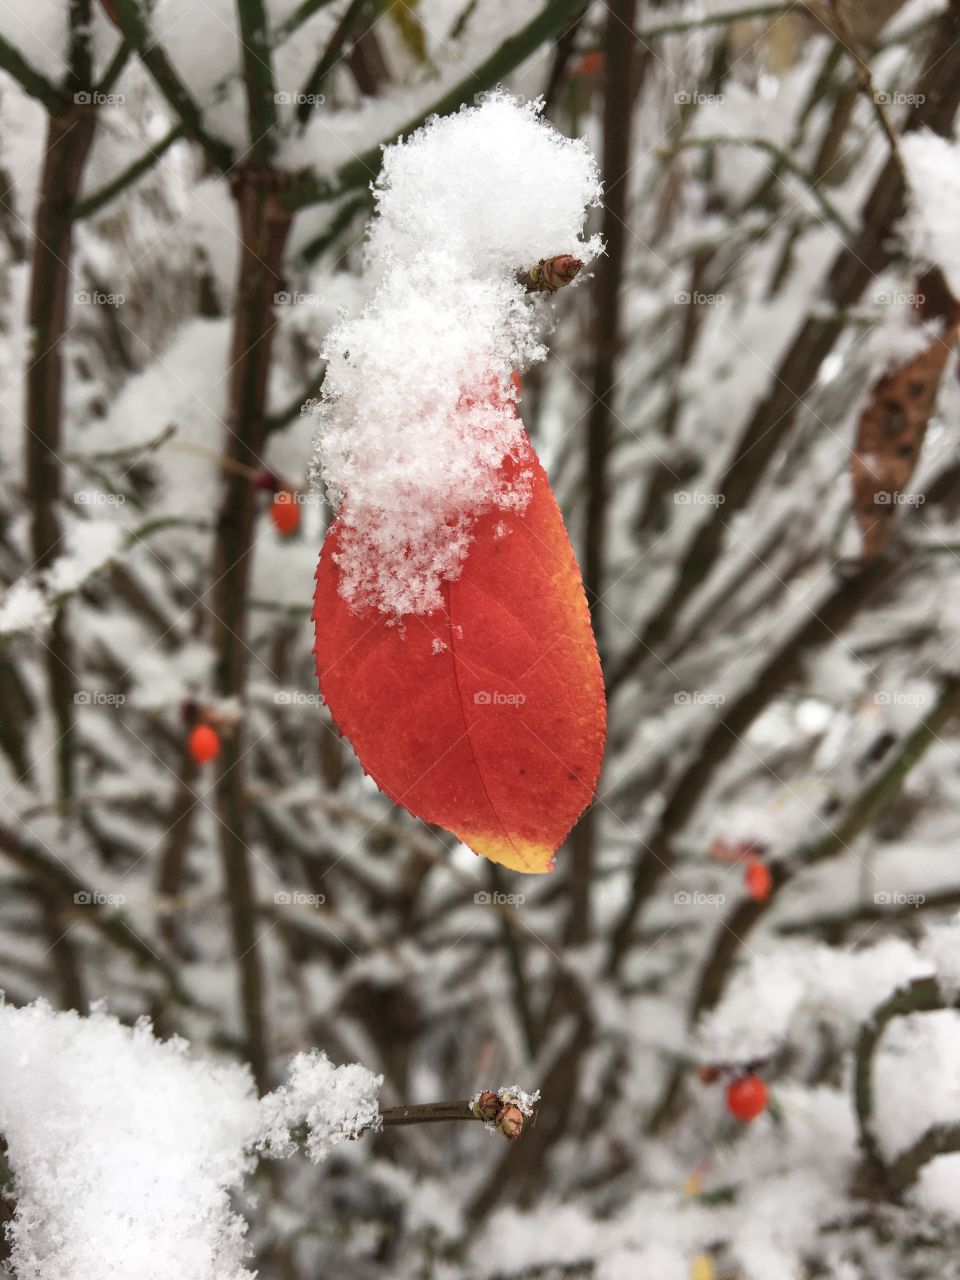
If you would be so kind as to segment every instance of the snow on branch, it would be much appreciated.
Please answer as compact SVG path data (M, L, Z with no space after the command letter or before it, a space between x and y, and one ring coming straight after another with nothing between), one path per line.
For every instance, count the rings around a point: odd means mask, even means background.
M15 1181L16 1215L8 1227L14 1270L24 1280L130 1280L234 1280L243 1274L245 1222L230 1208L229 1195L252 1165L246 1151L256 1131L258 1109L251 1078L245 1067L193 1060L183 1039L158 1042L145 1018L131 1029L99 1009L88 1018L53 1011L42 1002L23 1008L0 1005L0 1123Z
M297 1054L291 1062L288 1082L262 1099L260 1129L257 1141L258 1148L273 1157L288 1157L298 1149L298 1131L306 1129L305 1152L314 1164L324 1161L336 1145L354 1139L363 1131L380 1129L378 1098L383 1079L357 1064L334 1066L322 1051Z
M239 1280L244 1274L246 1224L229 1201L261 1154L282 1159L302 1148L313 1163L323 1162L338 1145L386 1126L478 1119L510 1140L517 1140L539 1097L513 1086L465 1100L379 1109L382 1078L358 1064L335 1066L321 1050L299 1053L292 1059L287 1082L258 1100L249 1067L195 1057L184 1039L158 1040L147 1017L128 1027L99 1007L88 1017L52 1010L43 1000L22 1009L5 1004L0 995L0 1131L14 1180L15 1215L7 1230L12 1263L20 1280Z

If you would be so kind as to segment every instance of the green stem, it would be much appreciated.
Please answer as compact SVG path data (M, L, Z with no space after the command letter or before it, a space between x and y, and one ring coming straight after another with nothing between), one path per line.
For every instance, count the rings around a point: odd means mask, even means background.
M814 176L793 161L789 154L770 140L762 137L732 137L712 135L680 140L667 150L667 155L694 147L706 147L722 145L739 145L765 151L773 157L780 168L793 174L802 181L828 220L835 225L845 239L852 237L853 229L840 212L820 188Z
M915 980L906 986L897 990L877 1007L861 1027L855 1048L853 1079L854 1105L858 1123L860 1143L866 1161L872 1172L885 1184L889 1176L873 1126L874 1106L873 1069L875 1053L881 1038L890 1022L897 1018L920 1012L932 1012L957 1007L957 1000L945 999L934 976ZM901 1170L901 1179L908 1170L906 1164ZM916 1164L912 1177L919 1171L920 1164ZM934 1149L927 1159L938 1153ZM927 1134L921 1141L927 1141Z
M249 139L249 158L255 166L264 167L270 164L276 149L277 107L265 8L262 0L237 0L237 10L241 34L243 71L247 98Z
M331 36L327 45L304 84L296 109L296 118L302 128L309 121L315 102L318 98L328 76L340 60L344 45L353 37L358 21L370 0L350 0L350 4ZM374 20L383 10L386 0L374 0L375 7Z
M185 133L200 144L216 168L226 172L232 167L234 160L231 148L224 142L209 135L203 127L201 112L170 63L160 45L155 41L136 0L113 0L115 12L126 37L136 49L144 65L154 80L159 90L183 125Z
M173 144L185 134L185 125L179 121L155 144L147 150L144 154L97 191L76 204L73 209L73 219L78 220L90 217L98 212L153 167Z
M51 115L57 114L64 109L66 102L62 93L24 58L16 48L0 36L0 67L13 77L21 86L28 95L41 102Z
M266 422L266 429L268 433L281 429L286 426L300 414L303 405L309 400L317 396L322 388L326 372L325 365L305 388L292 399L284 407L267 417Z
M420 114L406 123L395 137L416 131L432 114L442 116L457 111L465 102L472 101L477 93L491 89L513 69L560 31L569 17L582 8L583 0L550 0L544 9L517 33L507 39L485 60L467 76ZM303 176L281 199L287 209L294 210L335 199L354 188L368 184L379 172L382 162L382 147L380 143L338 169L330 179L313 175Z

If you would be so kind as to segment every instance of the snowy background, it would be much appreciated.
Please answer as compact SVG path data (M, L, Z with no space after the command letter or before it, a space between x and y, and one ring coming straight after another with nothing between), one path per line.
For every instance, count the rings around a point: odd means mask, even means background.
M956 339L960 310L960 2L937 0L783 3L526 0L2 0L0 16L0 716L0 1258L23 1280L313 1280L483 1280L487 1277L616 1280L911 1280L960 1277L960 459ZM522 375L519 411L561 502L583 571L609 694L609 741L598 796L545 876L524 877L489 864L380 796L334 728L316 689L311 612L314 570L334 497L356 512L352 592L396 612L427 607L446 564L436 525L469 509L492 433L515 430L511 411L471 409L472 452L449 452L441 429L457 385L487 376L512 400L511 368ZM517 1143L479 1123L393 1124L398 1107L468 1100L504 1085L526 1119ZM515 271L575 251L586 266L558 295L520 296ZM375 526L385 562L411 536L423 552L415 578L365 574L364 532ZM727 1095L744 1076L764 1081L767 1105L747 1122ZM216 730L220 753L200 764L187 747L198 720Z

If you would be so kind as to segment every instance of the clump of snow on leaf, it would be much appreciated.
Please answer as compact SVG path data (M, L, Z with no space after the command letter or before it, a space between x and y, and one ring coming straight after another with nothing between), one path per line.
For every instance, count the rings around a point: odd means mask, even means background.
M521 104L503 92L489 94L482 106L431 121L408 141L387 148L375 192L378 215L370 231L368 254L371 263L414 262L425 252L444 251L456 255L460 269L480 275L511 274L535 264L542 257L568 253L588 260L601 248L597 239L585 244L580 240L586 207L599 203L600 190L596 162L583 140L566 138L540 119L540 102Z
M247 1069L192 1061L182 1040L157 1042L146 1019L131 1030L100 1010L85 1018L40 1004L21 1009L0 1005L0 1123L15 1181L16 1216L8 1228L14 1269L20 1280L130 1280L234 1280L243 1274L245 1223L230 1209L228 1189L237 1186L250 1165L245 1150L256 1130L257 1103Z
M356 1063L335 1067L323 1052L316 1050L296 1055L291 1062L288 1082L261 1100L261 1119L258 1146L270 1155L286 1158L298 1149L296 1131L306 1129L305 1153L315 1163L325 1160L335 1146L351 1139L363 1131L379 1127L379 1091L384 1079Z
M529 478L521 474L508 484L499 470L507 457L516 455L524 436L515 412L511 373L545 357L537 335L537 315L515 277L543 257L569 251L589 260L600 246L579 241L587 206L600 194L595 162L583 143L565 138L539 119L537 104L522 106L505 94L494 94L483 105L428 124L406 142L387 149L368 249L368 270L381 278L360 317L342 320L329 334L321 353L329 365L319 407L317 475L321 476L340 518L340 592L353 607L375 606L392 617L429 612L441 606L443 582L457 578L469 549L476 516L491 509L522 510L529 499Z

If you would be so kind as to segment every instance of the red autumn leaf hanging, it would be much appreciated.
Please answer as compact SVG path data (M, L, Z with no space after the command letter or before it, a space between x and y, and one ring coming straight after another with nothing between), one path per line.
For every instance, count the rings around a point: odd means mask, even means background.
M505 486L524 469L532 474L532 495L523 513L491 511L478 516L459 578L443 583L443 607L425 615L406 615L398 625L373 606L353 611L338 592L339 521L330 528L318 565L315 609L317 666L322 692L334 719L381 790L422 820L445 827L478 853L520 872L550 871L554 853L594 794L601 764L605 731L605 703L600 666L578 568L549 481L525 437L519 457L506 459L500 470Z

